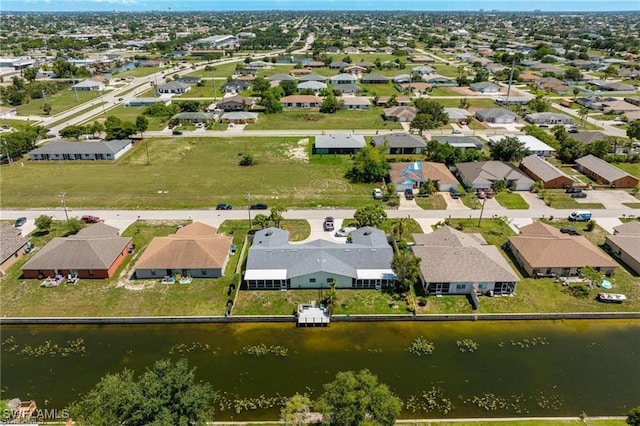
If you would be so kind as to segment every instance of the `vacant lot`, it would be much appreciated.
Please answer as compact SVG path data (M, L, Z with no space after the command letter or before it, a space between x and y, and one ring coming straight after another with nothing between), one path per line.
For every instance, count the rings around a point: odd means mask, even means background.
M52 108L50 115L52 116L60 113L89 101L99 98L103 92L97 91L77 91L77 100L73 89L65 89L53 95L47 96L46 99L30 99L28 103L21 105L16 108L18 115L43 115L42 107L45 102L50 104Z
M24 162L24 167L2 166L0 178L3 208L15 207L26 208L59 206L58 192L67 192L67 206L71 208L117 208L144 209L207 208L222 202L228 202L235 206L246 206L245 195L250 191L253 201L289 207L344 206L356 207L368 203L374 185L351 184L343 177L350 164L350 157L335 155L321 157L308 163L293 156L298 146L298 138L157 138L145 140L117 163L79 162ZM251 167L242 167L237 164L246 147L258 163ZM149 161L147 165L147 146Z
M126 107L123 105L119 105L105 112L107 116L114 116L124 121L128 121L135 122L137 117L144 114L143 113L148 107ZM159 117L145 116L149 122L149 126L148 130L154 131L155 130L161 130L165 128L168 122L168 121ZM82 124L88 124L97 121L104 122L106 118L102 114Z
M166 68L160 67L136 67L136 68L123 72L115 74L113 78L137 77L142 77L150 75L156 73L160 72Z
M259 118L257 123L247 125L245 130L271 130L275 129L286 130L320 130L324 129L337 130L372 129L402 129L401 125L398 123L386 121L382 119L383 112L381 107L374 107L369 110L363 111L353 111L341 110L333 114L326 114L311 110L285 110L284 112L275 114L260 114Z

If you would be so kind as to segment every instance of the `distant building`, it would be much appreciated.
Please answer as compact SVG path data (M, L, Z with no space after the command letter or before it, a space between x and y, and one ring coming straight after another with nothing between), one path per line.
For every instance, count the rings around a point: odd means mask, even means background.
M9 267L21 258L23 257L29 238L22 236L21 229L12 226L6 223L0 223L0 276L4 275Z
M614 228L614 235L606 235L605 248L615 257L622 261L637 274L640 274L640 222L636 221L632 221L619 225Z
M525 120L530 123L538 125L566 125L573 124L573 118L567 115L559 113L541 112L539 113L533 113L525 115Z
M29 159L32 161L39 161L46 160L53 161L96 160L103 160L112 161L117 159L123 155L132 148L132 140L108 140L110 141L84 142L75 142L53 141L29 152Z
M456 163L455 166L458 172L460 178L465 187L476 189L486 189L491 188L496 181L503 180L506 182L506 187L519 191L529 191L535 182L510 163L498 161L485 161L483 162L474 162Z
M157 87L155 91L159 94L183 94L190 90L191 88L190 84L184 83L177 81L173 81Z
M377 135L372 138L372 144L377 147L387 145L387 154L420 154L426 146L426 143L423 138L418 135L402 132L395 132L382 135Z

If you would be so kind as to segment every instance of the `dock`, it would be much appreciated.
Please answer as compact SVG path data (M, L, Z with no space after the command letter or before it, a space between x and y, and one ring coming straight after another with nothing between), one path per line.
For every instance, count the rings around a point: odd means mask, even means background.
M298 305L297 316L297 326L309 326L313 327L318 326L322 327L324 326L328 326L330 322L330 315L326 307L322 306L316 306L315 302L308 304L302 304Z

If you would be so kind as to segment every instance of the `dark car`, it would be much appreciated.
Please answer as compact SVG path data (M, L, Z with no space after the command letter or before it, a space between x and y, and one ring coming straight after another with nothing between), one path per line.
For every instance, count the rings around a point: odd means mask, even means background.
M579 187L568 187L567 189L566 187L565 193L578 193L582 192L582 189Z
M573 198L585 198L587 197L587 193L583 192L574 192L576 193L571 193L570 197L571 196Z
M580 235L574 228L570 227L563 227L559 229L561 233L565 233L571 235Z
M255 203L257 204L253 204L249 207L250 209L251 210L264 210L268 209L268 208L267 204L263 203Z
M326 217L324 221L323 227L325 231L333 231L334 229L334 218L332 217Z
M231 210L233 206L227 203L220 203L216 205L216 210Z
M450 188L450 195L452 199L458 199L460 195L457 189L455 188Z
M20 217L15 221L14 226L15 227L20 227L26 223L27 219L26 217Z
M413 190L411 188L407 188L404 193L405 195L405 199L408 200L413 200L414 198Z
M129 247L128 252L130 254L134 252L136 246L135 244L131 244Z
M172 134L175 135L183 135L183 132L179 130L173 130Z
M95 216L89 215L85 215L81 217L81 220L85 223L96 223L100 222L100 218Z

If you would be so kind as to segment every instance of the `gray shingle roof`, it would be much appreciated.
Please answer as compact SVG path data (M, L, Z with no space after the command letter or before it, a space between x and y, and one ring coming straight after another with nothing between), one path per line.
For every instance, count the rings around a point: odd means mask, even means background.
M476 162L456 163L455 165L462 177L470 184L491 184L498 180L517 181L520 183L528 183L533 184L534 182L511 164L499 161L486 161L484 162Z
M289 244L288 239L288 232L275 228L269 228L256 232L247 260L247 271L256 270L287 269L287 279L322 271L341 275L356 278L358 270L383 269L389 269L393 255L393 249L388 243L383 231L365 226L351 233L352 243L348 244L339 244L324 240L318 240L303 244Z
M367 74L362 76L361 80L364 84L370 81L381 81L388 82L389 78L383 75L377 74Z
M501 108L490 108L486 109L481 109L476 112L476 116L484 120L491 118L496 119L494 118L508 117L513 119L517 119L518 115L508 110Z
M331 133L323 135L317 135L315 139L315 148L360 148L364 147L365 143L364 137L361 135L357 135L349 133Z
M542 158L536 155L530 155L522 159L521 164L523 165L532 172L544 182L550 181L559 177L565 177L571 179L568 175Z
M212 114L201 112L182 112L172 116L172 119L189 120L211 120L212 118Z
M473 136L445 136L433 135L432 139L444 144L447 143L453 146L466 145L470 144L474 145L478 149L483 146L483 141Z
M158 90L167 91L185 90L186 89L190 87L190 84L185 83L178 81L173 81L168 83L167 83L158 87Z
M276 74L267 78L268 81L286 81L284 80L294 81L295 79L291 75L287 74Z
M75 142L53 141L44 146L38 148L30 152L29 154L47 154L51 155L56 154L115 154L131 143L131 140L112 140L108 141L88 142Z
M21 235L21 230L4 223L0 223L0 264L12 256L26 245L29 239Z
M381 146L386 142L390 148L421 148L426 146L426 142L418 135L408 133L398 132L375 136L371 139L374 146Z
M359 86L351 84L339 84L337 85L333 85L332 88L334 91L347 92L355 92L353 93L359 92L362 90Z
M576 163L581 166L592 171L610 182L626 177L628 174L603 160L591 154L576 160Z
M327 79L326 77L315 74L309 74L307 75L301 76L299 79L300 82L311 81L325 82Z

